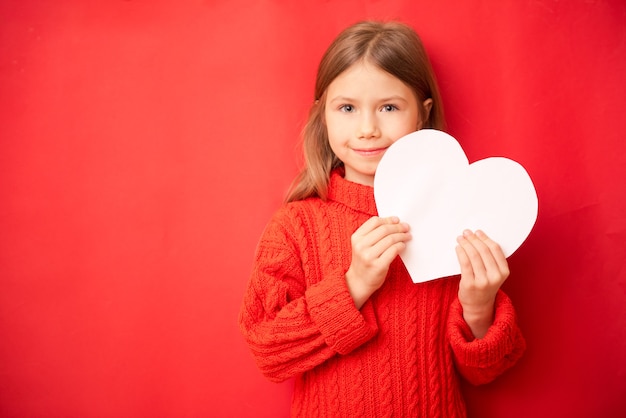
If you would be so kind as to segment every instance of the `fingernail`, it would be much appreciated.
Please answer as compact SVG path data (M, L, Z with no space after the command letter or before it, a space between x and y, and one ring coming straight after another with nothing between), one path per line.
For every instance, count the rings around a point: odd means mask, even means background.
M466 237L470 237L472 234L473 233L469 230L467 229L463 231L463 236Z

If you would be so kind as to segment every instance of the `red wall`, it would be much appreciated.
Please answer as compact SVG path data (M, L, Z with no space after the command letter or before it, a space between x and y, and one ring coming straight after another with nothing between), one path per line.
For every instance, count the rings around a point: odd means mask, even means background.
M311 100L315 67L325 47L341 28L362 18L403 18L422 34L441 82L451 132L463 143L471 162L495 154L521 161L535 182L540 201L539 219L528 241L509 259L513 274L505 286L516 304L530 348L520 364L492 385L466 389L471 417L617 417L626 404L626 326L624 302L626 295L626 140L626 4L622 1L352 1L291 2L283 0L147 1L1 0L0 13L0 416L287 417L291 385L267 383L258 373L238 331L236 320L256 241L265 223L279 204L298 166L297 137Z

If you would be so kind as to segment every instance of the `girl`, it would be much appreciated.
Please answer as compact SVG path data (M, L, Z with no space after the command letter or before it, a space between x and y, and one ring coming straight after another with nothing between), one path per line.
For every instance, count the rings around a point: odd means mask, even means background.
M444 121L441 101L433 72L421 41L412 29L401 23L362 22L346 29L333 42L321 60L316 81L315 98L304 133L305 168L295 182L286 203L274 216L259 241L252 273L239 318L240 327L262 373L273 382L296 377L292 408L293 417L466 417L466 412L459 386L459 375L476 385L490 381L517 362L525 347L510 299L499 289L509 273L507 262L499 246L480 231L463 231L458 240L457 253L462 275L414 285L398 256L413 233L399 218L378 218L372 188L376 168L386 149L400 137L424 127L444 129Z

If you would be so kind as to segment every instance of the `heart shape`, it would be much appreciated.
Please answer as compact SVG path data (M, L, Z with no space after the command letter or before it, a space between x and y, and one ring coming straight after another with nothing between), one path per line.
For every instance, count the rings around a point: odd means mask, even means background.
M480 229L501 246L506 258L516 251L530 233L537 218L538 202L535 188L527 172L518 162L502 157L490 157L470 164L462 148L455 138L444 132L432 129L422 129L400 138L386 152L378 165L374 181L374 194L379 216L397 216L411 226L412 238L400 255L414 283L460 274L460 267L455 253L456 239L464 229Z

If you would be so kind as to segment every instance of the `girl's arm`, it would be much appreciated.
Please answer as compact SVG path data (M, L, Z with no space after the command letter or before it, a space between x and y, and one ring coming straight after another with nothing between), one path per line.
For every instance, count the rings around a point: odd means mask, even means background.
M271 381L281 381L310 370L337 354L347 354L373 337L378 329L371 304L366 302L360 312L356 307L346 284L345 271L329 271L318 283L307 285L304 269L307 260L303 260L299 248L308 244L303 243L298 227L292 227L289 218L277 216L266 229L258 245L252 275L244 299L239 318L240 328L262 373Z
M504 292L500 290L495 298L494 321L484 336L479 339L475 337L463 317L463 309L458 299L453 302L450 308L448 324L448 335L453 352L456 366L458 371L466 380L475 385L485 384L490 382L510 368L521 358L527 345L517 324L515 311L511 301Z
M452 304L449 319L449 334L458 369L464 377L471 382L477 384L489 382L514 364L522 354L525 348L525 342L517 325L515 312L509 298L499 289L509 275L508 264L500 246L480 231L475 232L465 231L458 241L457 254L461 268L461 279L459 284L458 299Z
M371 218L358 228L351 237L352 257L350 266L345 275L348 288L357 308L360 309L373 293L381 287L385 280L391 263L405 247L407 242L411 237L408 224L402 222L396 217L381 218L376 216Z

